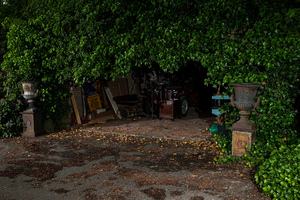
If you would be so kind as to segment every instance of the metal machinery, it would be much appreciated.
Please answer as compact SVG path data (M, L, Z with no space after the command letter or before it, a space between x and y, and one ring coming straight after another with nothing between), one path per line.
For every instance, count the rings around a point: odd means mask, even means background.
M154 118L166 118L174 120L176 118L183 117L187 115L190 106L198 105L198 92L189 87L175 86L171 85L169 80L165 78L159 79L156 75L154 71L150 76L148 86L144 90L142 94L143 107L145 112L149 115Z

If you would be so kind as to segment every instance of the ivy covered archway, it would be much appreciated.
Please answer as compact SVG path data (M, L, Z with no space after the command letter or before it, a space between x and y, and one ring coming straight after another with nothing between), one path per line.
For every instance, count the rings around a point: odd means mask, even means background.
M5 84L17 84L22 78L38 79L42 81L41 98L48 117L54 117L56 113L64 113L63 109L57 108L57 103L68 99L68 89L60 86L65 85L71 78L79 83L83 83L85 79L101 76L107 78L113 78L119 75L125 75L133 70L133 67L150 66L152 62L156 62L162 70L172 73L190 61L200 62L207 70L206 84L211 85L216 88L221 84L228 93L233 92L229 84L235 82L244 82L263 83L263 87L259 89L258 95L262 97L261 106L257 110L252 112L252 119L258 126L256 149L252 153L252 164L259 158L268 157L275 147L297 144L300 135L296 130L296 117L298 110L296 99L299 94L299 49L300 44L299 29L299 16L290 17L287 13L298 5L293 1L280 0L272 1L259 0L248 1L238 0L190 1L186 0L174 1L159 0L143 1L124 1L108 0L100 1L73 0L69 1L59 0L52 0L44 1L30 0L21 17L6 19L4 25L8 28L7 37L7 48L1 68L4 72L9 74ZM234 111L228 114L229 121L226 125L230 126L237 118L236 109L230 109ZM222 111L229 109L227 104ZM264 182L260 175L258 181ZM272 191L267 188L266 192Z

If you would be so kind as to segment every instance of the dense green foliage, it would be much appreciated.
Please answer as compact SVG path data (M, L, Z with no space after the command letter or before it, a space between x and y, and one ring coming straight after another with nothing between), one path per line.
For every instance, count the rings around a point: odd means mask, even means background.
M23 129L23 122L20 114L18 113L21 112L27 106L26 102L22 101L19 101L15 99L3 99L0 103L0 128L1 136L4 137L11 137L17 133L20 133Z
M259 166L258 172L255 176L256 181L263 190L264 191L272 195L276 199L300 199L300 176L299 178L300 170L300 144L298 145L292 145L289 147L282 145L279 149L275 149L271 154L269 158L263 161L262 165Z
M8 81L7 85L2 85L5 86L2 90L3 91L0 97L1 98L0 103L0 136L3 137L11 137L20 133L23 129L23 121L20 112L24 110L28 105L26 101L26 100L21 98L21 86L18 82L14 82L10 77L8 73L6 73L0 72L0 83ZM6 96L5 94L10 94ZM2 98L5 97L7 98Z
M4 98L8 92L10 95L6 98L0 101L0 137L11 137L21 132L23 128L21 115L19 112L23 111L26 108L27 104L23 99L20 99L21 93L17 83L10 79L8 73L2 71L2 67L0 65L0 99ZM4 22L7 16L12 19L22 18L22 14L26 9L27 0L21 0L23 1L16 0L12 0L5 3L1 0L0 9L0 23ZM6 35L8 30L7 27L0 26L0 62L4 61L3 60L3 55L7 50L7 40ZM8 83L5 82L9 79Z
M258 0L215 0L211 1L193 0L168 1L164 0L135 1L109 0L47 0L43 1L31 0L26 7L26 11L22 17L6 19L4 24L9 30L7 36L7 46L8 50L4 56L4 61L1 66L5 73L9 72L9 78L5 84L18 82L22 79L34 79L42 81L41 90L41 106L49 117L60 120L61 115L54 117L59 113L64 114L68 108L59 106L68 99L68 80L73 79L77 82L82 83L87 79L101 76L107 78L114 78L118 75L125 75L130 72L136 67L151 67L153 63L157 64L166 72L173 72L185 66L188 61L199 61L203 67L207 68L207 77L206 84L216 87L221 84L229 94L233 92L233 88L228 84L235 82L264 83L257 93L262 98L261 105L258 109L251 111L251 120L257 124L257 141L253 148L244 158L249 160L248 165L258 164L272 160L274 149L286 145L292 154L296 149L289 146L298 142L299 134L296 130L298 105L296 99L299 94L300 78L299 58L300 56L299 17L291 16L291 10L298 7L293 1L281 0L272 1ZM228 104L222 108L228 119L227 126L231 126L239 117L237 109L232 107ZM226 152L230 153L229 142L222 138L221 146L226 148ZM257 181L261 180L265 174L257 171ZM274 165L274 172L283 169ZM299 181L295 186L291 185L291 189L299 187ZM276 195L270 190L264 190L271 195ZM274 176L273 172L267 176ZM286 198L280 195L275 197Z
M2 22L8 17L12 19L15 19L22 18L22 15L26 8L26 0L21 1L17 0L12 0L5 4L2 0L0 6L0 24L4 23ZM0 26L0 61L2 64L3 60L3 54L6 52L7 48L7 40L6 35L8 30L6 27ZM0 83L3 83L6 77L6 73L2 73L1 66L0 67ZM1 98L6 95L4 93L3 95L4 85L0 84L0 98Z

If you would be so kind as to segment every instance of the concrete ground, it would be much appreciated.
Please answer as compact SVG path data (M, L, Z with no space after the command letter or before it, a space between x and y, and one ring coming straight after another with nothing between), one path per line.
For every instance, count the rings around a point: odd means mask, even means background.
M99 124L92 127L78 128L56 132L51 134L34 138L22 138L0 139L0 199L33 200L40 199L47 200L70 199L74 200L93 199L163 200L174 199L186 200L239 199L271 199L262 194L252 181L253 170L240 165L229 165L213 164L214 159L219 155L213 136L207 129L214 123L214 118L210 116L199 117L198 113L192 112L185 118L172 120L164 119L141 119L137 120L127 119L110 121L105 124Z

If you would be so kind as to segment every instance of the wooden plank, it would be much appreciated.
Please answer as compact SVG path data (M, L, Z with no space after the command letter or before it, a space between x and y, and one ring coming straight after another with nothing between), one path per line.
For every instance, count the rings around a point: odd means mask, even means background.
M118 83L119 83L120 95L121 96L128 95L129 93L128 82L127 78L118 78L114 81Z
M107 120L111 119L115 119L114 115L112 114L105 116L92 120L91 121L87 123L82 125L83 126L87 126L97 124L106 123Z
M121 119L122 117L120 113L119 111L118 113L118 107L116 103L113 99L113 97L109 87L106 87L104 88L108 98L117 117L117 118Z
M114 113L111 109L110 111L103 112L98 114L96 113L92 113L91 116L92 120L106 116L111 115L115 114Z
M77 109L79 113L80 118L81 117L84 116L84 107L83 103L82 88L80 87L76 87L72 88L73 93L75 101L76 101Z
M78 124L81 124L81 121L77 106L74 95L73 90L70 90L71 96L71 100L73 108L75 113L76 119Z
M108 82L108 83L110 90L111 93L113 97L121 96L121 92L120 85L118 82Z

